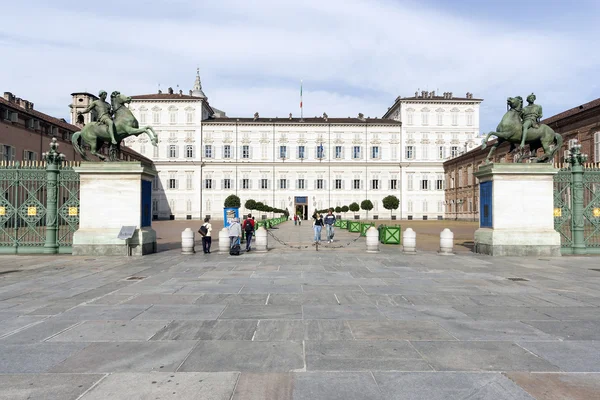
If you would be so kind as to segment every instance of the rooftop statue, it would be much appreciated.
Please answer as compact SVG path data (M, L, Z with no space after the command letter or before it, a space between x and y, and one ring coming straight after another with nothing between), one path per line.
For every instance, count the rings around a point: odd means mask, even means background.
M523 108L523 99L519 96L513 98L509 96L507 103L509 109L503 117L495 131L488 133L483 141L481 149L485 149L490 136L497 136L497 141L490 150L486 159L486 163L489 163L492 155L498 146L505 142L511 143L509 153L514 151L518 144L521 153L515 162L519 162L526 157L532 158L536 162L552 162L554 154L561 148L563 141L562 136L556 133L547 125L538 123L542 116L542 106L534 104L536 98L533 93L527 98L529 105ZM534 157L539 148L543 148L544 154L539 157ZM529 154L527 155L522 151L525 144L529 144Z
M157 146L157 136L151 126L140 127L137 120L132 113L125 105L131 101L131 97L126 96L115 90L111 95L111 105L105 101L107 94L103 89L99 94L100 99L94 101L84 110L78 114L90 112L96 112L99 121L90 123L84 126L82 130L73 134L72 141L74 147L84 160L89 160L84 149L80 145L87 144L90 148L91 154L96 156L103 161L107 158L98 152L106 142L110 146L109 155L110 161L117 161L120 148L120 144L122 140L130 136L138 136L143 133L147 134L153 146Z

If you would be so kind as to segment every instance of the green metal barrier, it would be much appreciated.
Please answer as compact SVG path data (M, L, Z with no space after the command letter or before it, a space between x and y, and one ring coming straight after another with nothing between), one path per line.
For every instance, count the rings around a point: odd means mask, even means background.
M375 225L372 223L360 223L360 236L366 236L366 233L368 229Z
M361 222L359 221L349 221L348 224L348 231L351 232L360 232L361 230Z
M395 226L383 226L380 232L380 242L384 244L401 244L401 225Z

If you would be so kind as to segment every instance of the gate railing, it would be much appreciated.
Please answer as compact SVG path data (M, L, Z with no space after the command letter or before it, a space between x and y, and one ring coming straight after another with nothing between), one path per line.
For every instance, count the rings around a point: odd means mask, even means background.
M64 156L57 152L58 144L54 138L50 146L50 151L43 154L44 161L0 162L0 253L9 254L43 253L50 254L71 252L72 236L79 226L79 176L73 169L76 163L64 163Z
M581 147L578 143L570 148L570 155L567 159L568 165L558 165L559 171L554 178L554 226L561 236L561 253L566 254L600 254L600 163L596 164L586 163L587 155L581 154Z

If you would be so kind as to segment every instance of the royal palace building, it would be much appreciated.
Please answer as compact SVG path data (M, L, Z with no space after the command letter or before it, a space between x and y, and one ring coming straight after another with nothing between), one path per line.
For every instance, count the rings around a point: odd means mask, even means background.
M440 96L423 92L409 98L399 98L382 118L370 118L360 114L353 118L330 117L325 113L320 117L302 118L292 115L282 118L265 117L255 113L253 117L229 117L210 105L197 75L193 89L186 94L169 90L152 94L133 96L129 106L141 125L152 125L159 138L158 147L153 147L146 136L126 138L125 145L153 160L158 173L153 195L153 214L155 219L199 219L209 215L214 219L222 219L224 199L231 194L239 196L242 203L241 213L249 212L242 205L249 199L310 218L315 209L342 206L369 199L374 207L369 213L369 218L390 219L436 219L444 217L444 188L443 161L467 146L472 146L478 133L480 100L468 95L463 98L454 98L450 92ZM382 199L391 194L402 200L399 209L390 211L383 208ZM366 212L361 210L355 214L365 218ZM354 213L350 212L343 217L353 218Z

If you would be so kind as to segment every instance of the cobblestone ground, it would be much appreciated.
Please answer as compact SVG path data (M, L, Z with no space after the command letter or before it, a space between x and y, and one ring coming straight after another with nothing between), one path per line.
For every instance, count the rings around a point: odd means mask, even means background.
M334 242L317 250L310 245L310 226L296 227L290 221L271 231L281 242L266 254L250 252L237 257L217 253L182 256L177 249L141 258L6 256L0 258L0 399L270 399L277 400L300 399L429 399L595 399L600 397L600 269L597 257L534 258L494 258L463 252L448 257L424 250L413 256L403 256L398 246L384 246L379 254L364 253L364 238L345 246L356 235L338 231Z

